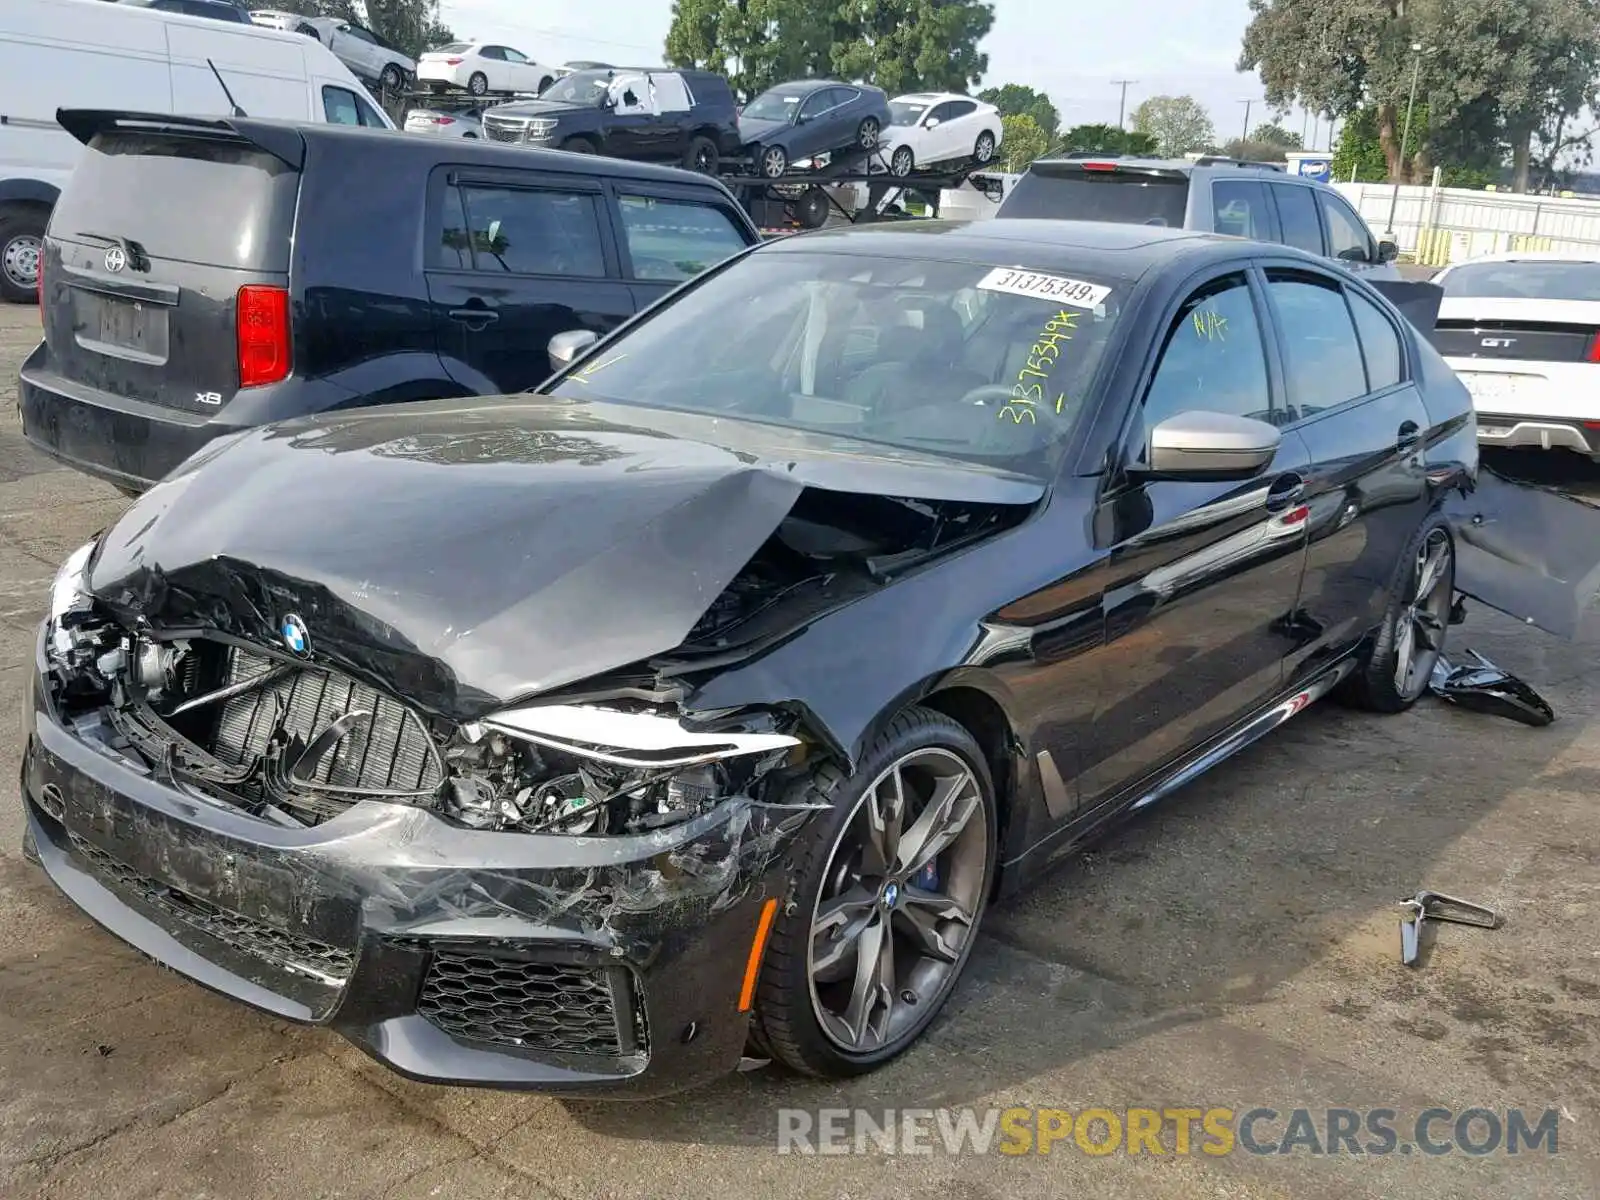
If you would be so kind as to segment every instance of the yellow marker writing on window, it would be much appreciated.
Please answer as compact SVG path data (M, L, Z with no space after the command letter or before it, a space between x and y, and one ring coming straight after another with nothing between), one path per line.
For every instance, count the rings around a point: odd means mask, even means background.
M1227 318L1212 310L1198 309L1192 313L1191 321L1198 336L1206 340L1226 341Z

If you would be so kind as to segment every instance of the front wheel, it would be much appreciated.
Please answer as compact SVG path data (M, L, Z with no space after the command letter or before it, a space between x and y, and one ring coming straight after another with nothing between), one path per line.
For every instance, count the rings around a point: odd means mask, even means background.
M572 153L587 154L597 154L597 148L594 143L583 137L573 137L568 139L561 145L561 149Z
M806 800L832 806L801 836L809 840L797 849L793 899L774 924L757 989L755 1038L794 1071L836 1079L863 1074L902 1054L922 1036L953 991L970 955L993 882L998 828L993 784L983 754L968 730L941 714L914 706L897 716L862 758L859 770L847 778L829 766L817 768L804 790Z
M1402 555L1390 591L1385 620L1351 676L1341 685L1337 696L1354 707L1377 713L1393 714L1409 709L1427 690L1431 675L1443 652L1454 594L1455 565L1453 540L1441 516L1433 514L1421 526Z
M761 151L759 157L760 171L763 177L771 179L780 177L785 174L788 168L787 152L780 146L770 146Z
M404 73L398 65L391 63L383 68L379 79L380 87L384 90L390 92L400 92L404 81Z
M875 148L878 143L881 129L879 121L875 118L869 117L863 120L858 127L857 136L857 144L860 149L869 151Z
M482 72L475 72L469 77L468 86L469 93L475 96L484 96L488 90L488 79Z

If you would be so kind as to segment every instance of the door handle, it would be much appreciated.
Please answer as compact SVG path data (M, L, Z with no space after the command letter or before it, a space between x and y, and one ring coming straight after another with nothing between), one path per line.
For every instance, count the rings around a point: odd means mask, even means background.
M448 315L451 319L466 325L470 329L480 329L498 320L498 313L485 307L469 307L450 309Z
M1403 452L1411 451L1422 441L1422 433L1420 428L1415 422L1408 420L1401 424L1397 433L1396 444L1396 449Z
M1273 513L1282 512L1296 505L1303 499L1305 492L1305 483L1302 477L1293 473L1287 473L1276 478L1269 487L1265 504L1267 511Z

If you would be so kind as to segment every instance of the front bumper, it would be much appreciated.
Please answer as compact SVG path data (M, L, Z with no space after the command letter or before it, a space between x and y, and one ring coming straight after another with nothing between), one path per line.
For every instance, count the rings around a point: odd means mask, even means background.
M781 856L795 823L738 798L682 826L644 836L590 838L465 830L412 806L367 801L312 829L282 828L158 780L147 769L78 734L55 716L36 672L22 776L27 838L40 866L68 897L110 932L195 982L286 1019L328 1026L404 1076L426 1081L587 1094L602 1090L640 1098L671 1093L731 1072L744 1050L748 1024L738 1000L761 905L783 882Z

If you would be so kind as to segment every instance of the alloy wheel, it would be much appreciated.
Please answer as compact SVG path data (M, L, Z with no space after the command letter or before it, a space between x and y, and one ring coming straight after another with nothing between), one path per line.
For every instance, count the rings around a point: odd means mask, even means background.
M1408 699L1419 695L1427 683L1443 649L1453 591L1453 547L1448 534L1443 528L1433 528L1417 550L1410 598L1399 613L1395 633L1395 689Z
M787 159L786 152L780 147L773 146L764 151L761 159L763 175L769 178L776 178L784 174L787 169Z
M992 134L986 131L979 136L975 146L974 158L980 164L986 164L993 158L995 150L995 140Z
M901 146L894 151L891 158L890 167L892 174L898 177L904 177L910 173L914 164L914 156L910 148L906 146Z
M949 750L927 747L902 756L869 785L834 842L813 913L806 960L813 1010L824 1036L846 1054L875 1055L915 1036L955 983L969 947L987 887L989 825L981 783L963 758Z
M22 290L36 289L42 250L42 239L30 234L19 234L8 240L0 251L0 269L15 287Z
M476 96L485 95L488 89L488 82L486 76L481 73L475 73L469 77L468 88L469 93Z
M879 142L880 127L876 118L869 117L863 120L858 128L858 144L862 150L872 150Z

